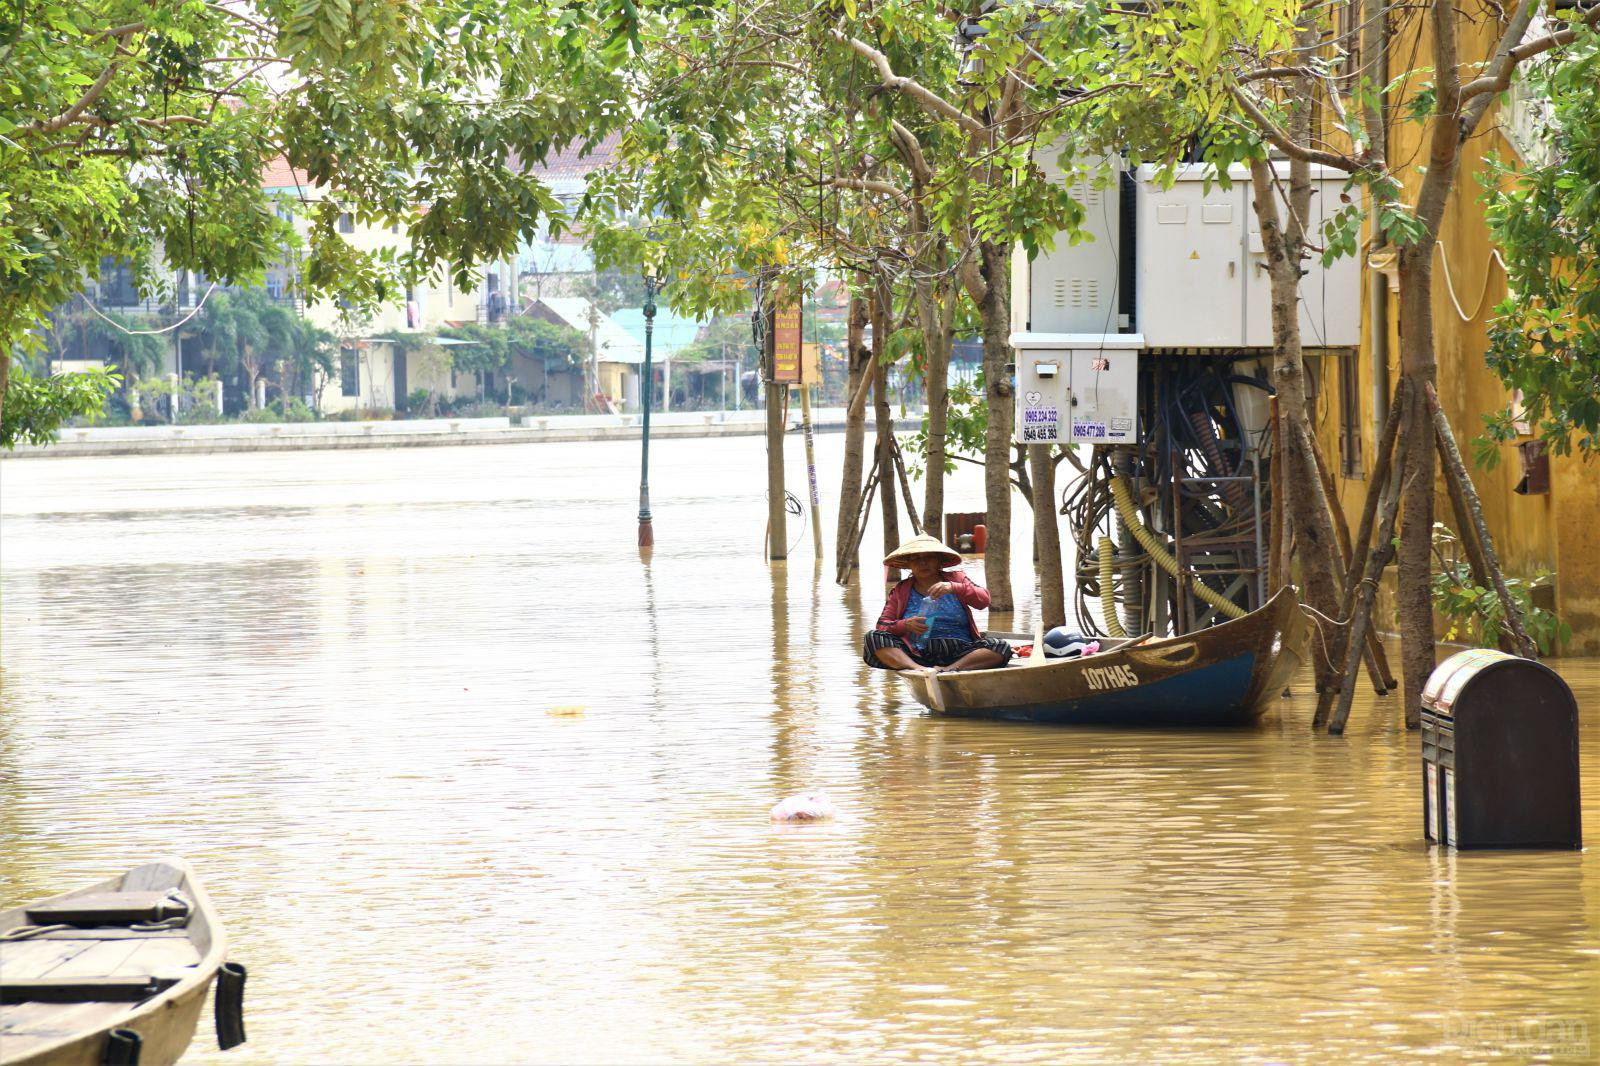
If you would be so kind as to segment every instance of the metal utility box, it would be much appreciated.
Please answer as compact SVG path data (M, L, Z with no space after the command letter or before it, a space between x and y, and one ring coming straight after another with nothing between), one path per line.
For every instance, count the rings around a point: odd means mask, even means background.
M1178 168L1170 189L1157 183L1158 167L1140 167L1136 187L1137 327L1151 347L1272 347L1271 284L1255 211L1248 167L1236 166L1227 171L1232 186L1223 189L1208 166L1191 165ZM1316 258L1305 260L1300 285L1300 326L1306 347L1350 347L1360 342L1359 261L1347 256L1325 269ZM1346 176L1329 168L1314 167L1311 230L1319 231L1323 221L1342 208ZM1287 163L1276 164L1287 177Z
M1028 292L1031 330L1043 333L1115 333L1123 324L1119 318L1120 197L1119 186L1121 170L1108 162L1084 177L1060 169L1057 153L1047 150L1039 155L1040 170L1052 181L1069 186L1073 197L1086 211L1081 227L1086 236L1076 244L1071 244L1065 234L1058 235L1055 247L1032 261Z
M1552 669L1540 663L1486 648L1454 654L1432 672L1423 692L1421 711L1425 837L1429 842L1457 848L1581 848L1577 705L1569 687Z
M1072 334L1016 333L1009 339L1016 353L1016 410L1014 440L1018 443L1133 443L1138 441L1138 353L1146 341L1138 334Z

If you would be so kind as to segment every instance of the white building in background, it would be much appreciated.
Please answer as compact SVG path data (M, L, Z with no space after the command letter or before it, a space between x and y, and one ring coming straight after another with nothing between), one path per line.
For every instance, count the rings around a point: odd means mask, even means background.
M421 389L439 400L477 394L477 375L453 371L450 349L467 342L438 337L419 347L406 344L404 334L435 334L444 327L503 323L515 297L515 271L508 261L480 267L470 288L460 289L447 277L425 281L358 321L347 320L333 301L307 303L298 296L294 264L290 261L268 272L266 285L269 297L290 301L305 318L340 338L335 377L319 383L313 402L325 414L353 410L403 410L408 397ZM365 252L407 248L409 237L402 225L385 227L364 224L348 212L340 216L337 229L352 246ZM272 195L311 201L321 199L321 192L280 158L263 176L263 190ZM308 224L297 220L302 233Z
M591 372L599 393L615 408L638 407L640 400L640 374L644 356L644 344L608 316L600 312L590 300L582 297L543 297L532 302L524 313L528 316L575 329L590 341L592 366Z

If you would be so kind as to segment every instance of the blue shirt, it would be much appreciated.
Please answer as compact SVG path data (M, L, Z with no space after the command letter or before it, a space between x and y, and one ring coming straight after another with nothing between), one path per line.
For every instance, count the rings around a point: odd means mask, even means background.
M913 639L914 647L926 648L932 638L950 638L971 641L972 633L966 609L953 593L948 593L935 599L928 599L913 588L907 604L905 617L924 616L929 628L925 633Z

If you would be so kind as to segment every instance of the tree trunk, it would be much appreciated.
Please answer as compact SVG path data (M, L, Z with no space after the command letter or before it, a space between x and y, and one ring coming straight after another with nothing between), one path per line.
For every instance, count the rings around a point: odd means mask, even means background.
M9 346L0 346L0 416L3 416L3 407L5 394L9 384L12 358L10 353Z
M859 557L847 557L854 534L854 525L861 506L866 414L864 407L846 411L843 469L841 475L838 518L835 542L836 549L835 572L842 574L859 567ZM853 293L849 305L846 350L848 377L846 401L856 395L869 371L871 356L864 339L868 315L867 297ZM858 277L858 287L864 285Z
M1274 461L1286 462L1284 510L1299 542L1298 558L1305 587L1305 599L1318 611L1332 618L1338 614L1342 585L1333 568L1338 549L1329 503L1323 491L1315 449L1316 443L1308 412L1299 317L1299 276L1303 229L1291 219L1286 233L1274 197L1270 165L1262 160L1251 163L1255 204L1271 282L1274 347L1273 377L1282 431ZM1319 689L1332 692L1338 686L1339 666L1329 654L1329 640L1313 641ZM1305 164L1294 163L1291 176L1291 197L1296 199ZM1304 182L1309 190L1308 172Z
M882 358L886 346L889 314L880 288L873 297L872 376L877 437L876 460L879 477L880 502L883 520L884 555L889 555L898 547L900 540L893 446L893 416L888 397L888 374Z
M1352 560L1352 571L1360 571L1365 575L1357 580L1359 601L1351 612L1349 633L1345 641L1343 676L1336 707L1328 723L1329 734L1343 734L1354 695L1355 676L1382 573L1393 553L1393 533L1401 488L1406 474L1404 453L1397 452L1394 464L1397 476L1393 481L1373 482L1373 486L1382 496L1378 535L1366 560Z
M926 344L925 371L927 414L927 435L922 530L938 538L943 539L944 491L948 405L948 370L950 362L953 318L958 295L953 289L944 291L944 299L940 301L940 291L926 281L917 284L919 317Z
M1064 578L1058 513L1055 504L1055 467L1052 444L1031 444L1027 448L1033 494L1034 538L1038 560L1039 606L1045 630L1065 624Z
M1011 362L1009 273L1011 244L986 241L979 243L986 289L980 305L984 343L983 362L988 410L985 456L985 483L987 542L985 553L985 577L993 611L1008 612L1015 609L1010 570L1011 499L1010 494L1011 439L1013 434L1013 388L1006 367Z
M1436 663L1431 590L1431 548L1434 519L1436 463L1433 423L1426 408L1424 385L1436 379L1431 298L1432 240L1404 247L1400 253L1399 331L1402 376L1408 381L1402 418L1403 449L1407 475L1401 498L1402 517L1398 555L1398 615L1402 653L1402 687L1407 728L1416 728L1420 723L1420 694Z

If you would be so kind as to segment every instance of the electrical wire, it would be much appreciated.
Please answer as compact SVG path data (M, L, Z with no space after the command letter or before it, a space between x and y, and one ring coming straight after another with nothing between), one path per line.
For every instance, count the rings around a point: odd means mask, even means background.
M201 311L218 284L213 281L204 295L194 308L183 318L169 326L154 330L132 330L120 325L95 306L86 296L83 297L85 305L96 315L113 327L126 335L135 336L152 336L172 332L188 322Z
M1498 250L1491 248L1491 263L1486 269L1484 281L1475 308L1470 314L1463 309L1454 284L1444 240L1440 239L1435 242L1440 258L1449 297L1456 312L1463 322L1469 323L1475 321L1483 309L1487 299L1493 274L1493 264L1498 263L1503 273L1508 273L1507 267Z

